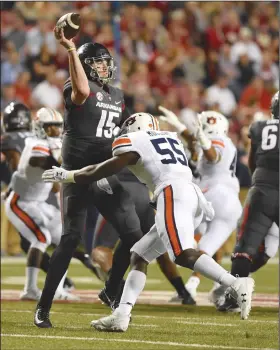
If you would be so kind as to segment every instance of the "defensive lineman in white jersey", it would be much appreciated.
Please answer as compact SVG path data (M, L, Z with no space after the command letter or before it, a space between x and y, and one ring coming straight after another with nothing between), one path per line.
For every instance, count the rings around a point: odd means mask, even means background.
M41 177L45 170L56 164L60 164L59 159L61 152L61 129L63 121L61 114L53 109L47 108L41 108L37 113L33 123L34 137L30 137L25 140L25 147L21 156L17 171L13 175L11 183L12 191L6 201L5 206L7 216L17 229L31 244L29 249L27 258L26 279L24 290L21 294L21 299L38 300L41 293L37 285L37 278L40 264L43 254L51 243L58 245L61 237L62 228L60 212L56 207L46 202L49 195L53 188L53 184L43 182ZM69 299L71 295L63 290L63 279L57 291L56 298Z
M111 175L127 166L141 181L145 183L154 194L154 200L157 204L156 223L146 235L132 247L131 270L127 278L119 307L111 315L91 323L97 330L114 331L126 331L128 327L132 308L145 285L147 265L160 255L167 251L172 259L179 265L190 268L201 273L205 276L228 287L230 292L237 300L241 308L241 318L246 319L249 315L254 282L251 278L243 279L232 276L209 256L193 249L193 242L194 230L200 223L204 215L211 221L214 214L211 204L207 201L198 187L191 182L192 175L187 163L182 144L177 137L176 133L164 132L159 131L157 123L154 117L146 113L137 113L127 119L121 129L121 135L113 142L113 158L100 164L89 166L80 170L68 171L61 168L56 168L44 172L43 177L44 181L61 182L89 183Z
M205 111L198 115L194 125L189 124L188 130L178 119L174 113L161 107L160 108L165 115L164 119L174 127L181 133L182 137L188 141L192 138L197 141L201 148L197 168L201 178L198 186L202 189L207 200L211 201L215 211L215 218L209 223L204 222L198 227L197 231L203 234L198 244L198 250L202 251L211 256L213 256L222 246L236 227L242 212L242 207L239 198L239 193L240 189L238 180L235 175L237 156L237 150L235 146L227 135L229 126L227 119L220 113L213 111ZM194 272L187 282L185 287L195 299L197 288L200 282L199 274ZM216 282L213 291L219 286ZM214 302L214 293L211 297Z

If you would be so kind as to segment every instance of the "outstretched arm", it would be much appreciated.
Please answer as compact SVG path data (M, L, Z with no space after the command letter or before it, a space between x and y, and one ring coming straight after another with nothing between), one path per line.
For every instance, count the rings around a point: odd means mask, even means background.
M117 173L125 167L129 165L136 164L140 156L135 152L128 152L123 154L116 156L102 163L85 167L79 170L68 171L62 168L55 168L48 170L43 173L42 177L45 182L68 182L83 184L88 184L107 177Z

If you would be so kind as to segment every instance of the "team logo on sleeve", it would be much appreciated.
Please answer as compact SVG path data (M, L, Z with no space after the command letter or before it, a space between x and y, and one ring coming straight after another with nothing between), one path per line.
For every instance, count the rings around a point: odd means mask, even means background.
M101 92L97 92L96 97L98 101L102 101L103 99L104 98L102 93Z

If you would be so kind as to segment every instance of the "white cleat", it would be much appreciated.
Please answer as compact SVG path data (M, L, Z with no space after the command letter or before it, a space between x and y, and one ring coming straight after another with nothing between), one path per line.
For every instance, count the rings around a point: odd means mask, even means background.
M115 312L110 315L99 319L100 320L93 320L91 323L91 327L93 327L97 330L99 331L112 332L125 332L128 328L130 321L130 315L125 315Z
M36 290L30 290L21 292L20 296L20 300L34 300L38 301L40 299L42 291L38 289L34 289Z
M68 292L63 289L64 290L57 290L54 297L54 300L65 300L74 301L78 301L80 300L79 296L73 294Z
M231 297L235 298L241 310L241 319L245 319L244 320L248 319L250 312L251 309L252 295L254 288L255 283L253 279L249 277L245 277L241 278L237 278L237 280L229 287L228 292L233 296Z
M171 299L167 302L172 303L180 303L181 305L183 298L176 293L170 298Z

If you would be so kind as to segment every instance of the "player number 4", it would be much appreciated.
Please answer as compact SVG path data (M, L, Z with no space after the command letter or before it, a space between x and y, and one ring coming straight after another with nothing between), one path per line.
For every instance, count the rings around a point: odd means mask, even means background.
M115 118L119 118L119 113L111 111L108 112L107 110L102 110L101 117L97 127L96 134L97 137L101 137L112 138L113 134L113 129L115 128L116 124L113 120Z
M276 147L277 143L278 127L277 125L268 125L266 126L265 126L262 132L262 144L261 146L263 150L270 150Z

